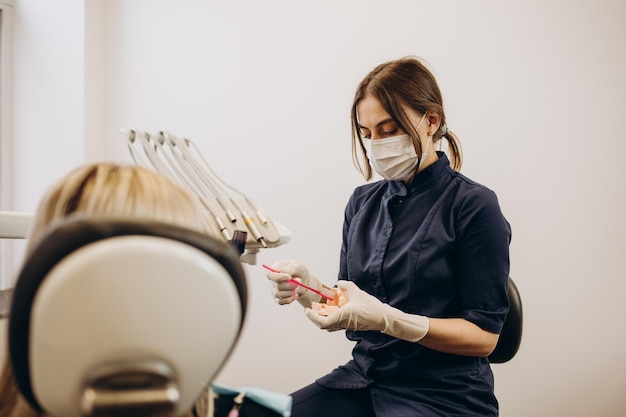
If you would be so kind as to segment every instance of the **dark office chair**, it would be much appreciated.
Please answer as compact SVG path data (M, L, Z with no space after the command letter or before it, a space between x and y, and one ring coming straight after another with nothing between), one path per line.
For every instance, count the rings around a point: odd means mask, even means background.
M16 283L9 319L9 355L18 387L28 402L37 410L64 417L145 416L176 417L190 410L198 396L211 382L231 354L244 321L247 298L245 275L237 252L231 245L190 230L166 224L108 219L89 219L73 218L61 223L49 232L26 260Z
M509 276L508 285L508 296L510 305L510 309L505 321L497 344L494 350L488 357L491 363L503 363L512 359L516 354L521 343L523 326L523 312L521 299L519 291L513 280Z

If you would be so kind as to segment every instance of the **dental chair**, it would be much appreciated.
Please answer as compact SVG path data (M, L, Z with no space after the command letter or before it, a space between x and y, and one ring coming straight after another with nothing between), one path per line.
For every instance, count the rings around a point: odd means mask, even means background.
M488 356L490 363L502 363L507 362L515 356L519 349L521 343L523 326L523 311L520 293L513 279L509 277L508 284L508 294L510 309L505 321L497 344L494 351Z
M244 322L247 298L246 280L237 251L227 243L184 228L151 222L85 218L66 219L51 229L25 261L15 286L9 319L9 354L18 388L33 408L55 416L70 417L94 416L177 417L189 411L205 388L210 384L232 352Z

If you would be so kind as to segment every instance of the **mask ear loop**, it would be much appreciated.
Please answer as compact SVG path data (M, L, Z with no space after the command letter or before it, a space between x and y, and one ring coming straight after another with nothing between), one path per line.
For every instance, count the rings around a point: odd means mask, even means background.
M432 140L432 136L429 136L426 144L426 148L422 154L419 161L418 165L417 172L419 172L428 155L427 149L430 142Z
M419 159L417 170L414 172L419 172L422 166L425 161L428 154L427 150L428 148L429 143L432 139L432 136L429 136L425 146L421 155ZM419 135L418 131L420 127L427 114L427 111L422 117L415 130Z

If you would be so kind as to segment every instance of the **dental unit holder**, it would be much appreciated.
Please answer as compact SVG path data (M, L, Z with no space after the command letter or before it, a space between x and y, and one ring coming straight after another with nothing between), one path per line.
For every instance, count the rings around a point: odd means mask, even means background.
M165 131L153 133L131 129L119 131L124 140L135 163L162 173L197 197L204 208L206 214L205 223L208 233L216 238L220 238L235 245L239 251L243 245L241 261L252 265L256 264L256 254L262 249L277 247L289 241L291 235L290 231L270 218L258 207L254 201L222 180L212 169L194 143L189 139L179 137ZM245 243L241 243L241 231L245 231Z

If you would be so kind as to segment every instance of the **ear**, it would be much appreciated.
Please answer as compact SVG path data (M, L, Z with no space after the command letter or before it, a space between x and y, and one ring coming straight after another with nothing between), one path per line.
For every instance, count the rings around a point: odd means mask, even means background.
M428 128L427 132L428 136L433 136L438 130L441 124L441 117L438 113L434 112L428 112L426 117L426 121L428 122L427 128Z

